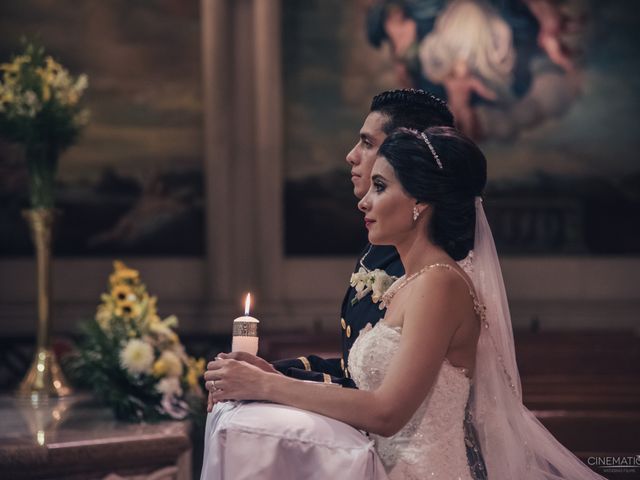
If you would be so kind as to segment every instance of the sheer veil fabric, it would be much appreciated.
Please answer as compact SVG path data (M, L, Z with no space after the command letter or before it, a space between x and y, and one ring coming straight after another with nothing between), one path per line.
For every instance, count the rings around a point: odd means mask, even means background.
M485 316L477 350L471 413L487 469L488 478L492 480L583 480L604 478L591 470L553 437L549 432L522 403L521 384L516 362L512 326L502 274L492 234L483 207L481 197L476 197L476 231L470 275L479 298L486 307Z

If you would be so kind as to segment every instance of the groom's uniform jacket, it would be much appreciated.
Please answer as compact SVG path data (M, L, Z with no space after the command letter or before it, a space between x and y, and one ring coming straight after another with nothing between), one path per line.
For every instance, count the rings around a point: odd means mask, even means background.
M339 384L345 387L355 388L355 384L350 377L348 369L348 358L350 350L361 330L369 323L373 326L384 317L385 310L380 310L379 303L372 302L370 293L358 301L354 301L356 292L354 287L349 287L343 300L339 322L342 336L342 357L325 359L315 355L277 361L273 363L274 367L283 374L298 379ZM355 266L354 272L359 271L361 260L365 267L371 271L377 269L384 270L389 275L399 277L405 273L399 255L393 246L383 246L367 245Z

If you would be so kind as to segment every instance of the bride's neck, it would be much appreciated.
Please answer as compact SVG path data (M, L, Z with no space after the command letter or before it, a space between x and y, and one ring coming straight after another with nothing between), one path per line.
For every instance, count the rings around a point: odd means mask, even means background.
M396 247L407 276L417 272L426 266L435 263L447 261L449 258L445 251L440 247L436 245L424 236L416 236L413 238L409 238L400 244L396 245Z

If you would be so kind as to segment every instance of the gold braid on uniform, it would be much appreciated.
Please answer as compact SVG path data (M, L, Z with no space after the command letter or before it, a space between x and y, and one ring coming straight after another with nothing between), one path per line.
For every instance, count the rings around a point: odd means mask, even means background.
M306 357L302 356L297 358L300 360L304 367L305 371L311 371L311 366L309 361Z

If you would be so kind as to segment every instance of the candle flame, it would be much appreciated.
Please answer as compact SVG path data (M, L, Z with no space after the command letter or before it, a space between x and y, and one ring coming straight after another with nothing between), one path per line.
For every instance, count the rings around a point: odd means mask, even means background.
M251 300L251 296L249 292L246 297L245 304L245 315L248 316L250 312Z

